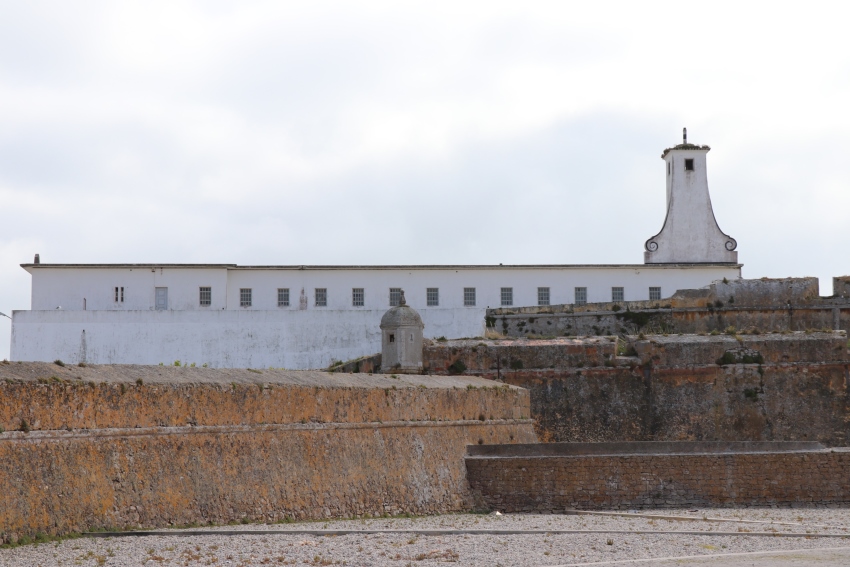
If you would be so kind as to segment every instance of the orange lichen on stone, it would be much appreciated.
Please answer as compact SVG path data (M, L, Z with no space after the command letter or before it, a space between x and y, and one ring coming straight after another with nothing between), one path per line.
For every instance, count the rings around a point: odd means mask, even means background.
M0 420L6 431L0 434L0 541L41 532L57 534L103 527L150 527L194 523L322 518L407 513L428 514L470 509L473 505L465 477L463 458L467 444L534 442L528 391L475 377L381 376L330 374L321 372L249 371L146 367L64 367L41 363L3 365L0 371ZM15 431L22 418L33 425L29 432Z

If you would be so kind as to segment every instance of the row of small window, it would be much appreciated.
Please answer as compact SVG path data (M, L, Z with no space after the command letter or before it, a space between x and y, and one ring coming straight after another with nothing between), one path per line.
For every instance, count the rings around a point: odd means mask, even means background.
M513 306L513 287L504 287L500 289L500 306ZM315 307L327 307L327 288L314 288ZM550 287L537 287L538 306L545 306L550 305ZM365 305L365 297L364 288L352 288L352 306L361 307ZM426 306L439 306L439 288L426 288ZM476 306L476 287L464 288L463 297L465 306ZM240 288L240 306L249 308L252 304L252 288ZM290 307L290 294L288 288L278 288L278 307ZM587 304L587 287L574 287L574 304ZM390 288L389 299L389 306L400 306L401 294L401 288ZM611 302L624 302L624 287L611 287ZM202 287L200 293L200 305L211 305L211 288ZM661 287L649 287L649 300L661 300Z
M277 302L279 307L290 307L290 288L277 288ZM365 305L365 297L364 288L352 288L352 306L361 307ZM439 288L426 288L426 306L439 306ZM503 287L500 291L501 306L513 306L513 287ZM327 288L315 288L314 298L316 307L327 307ZM466 287L463 292L464 306L476 306L476 287ZM202 307L211 305L212 292L210 287L199 287L199 302ZM550 287L538 287L537 293L539 306L545 306L550 305ZM240 307L252 307L252 288L240 288ZM587 304L587 287L574 287L574 304ZM389 288L389 306L396 306L400 305L401 288ZM612 287L611 300L615 302L624 301L624 287ZM661 300L661 287L649 287L649 300ZM124 287L114 287L115 302L124 302Z
M290 288L277 288L277 303L279 307L290 307ZM361 307L365 305L365 288L352 288L352 306ZM240 288L240 307L252 307L253 292L252 288ZM327 307L327 288L315 288L314 293L315 307ZM426 288L426 300L428 306L439 306L439 288ZM396 306L400 305L402 291L401 288L390 288L389 301L390 306ZM200 292L200 305L211 305L211 288L201 287ZM475 306L475 288L464 288L465 305Z
M537 306L546 306L550 305L550 287L538 287L538 298ZM580 305L587 303L587 287L574 287L574 303ZM501 306L513 306L513 288L501 288ZM615 286L611 288L611 302L620 302L624 301L624 287ZM649 300L661 300L661 287L649 287Z

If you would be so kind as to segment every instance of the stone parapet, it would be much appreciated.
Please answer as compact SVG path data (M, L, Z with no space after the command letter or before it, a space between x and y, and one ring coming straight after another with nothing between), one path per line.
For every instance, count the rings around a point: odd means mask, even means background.
M850 330L850 288L847 284L850 276L833 278L835 292L832 297L819 297L817 278L799 278L716 281L705 289L679 290L672 297L661 300L612 302L577 305L573 304L487 309L486 323L490 330L512 337L535 337L679 333L694 333L723 332L730 327L743 331L756 330L761 331Z
M688 335L682 336L654 336L643 339L629 337L628 341L643 363L666 367L678 367L716 364L723 361L724 354L730 353L726 363L744 362L753 363L849 363L846 331L832 332L797 332L751 335L730 333L713 336Z
M601 366L617 355L617 344L615 338L583 338L578 339L520 340L494 340L466 339L432 343L424 348L423 355L424 364L428 371L435 374L463 374L467 369L474 374L484 371L501 369L507 372L525 368L567 368L589 366Z
M476 419L481 415L498 419L515 419L528 414L528 391L474 377L465 378L328 373L316 371L298 371L95 365L62 367L51 363L10 363L0 365L0 426L7 431L21 429L22 420L30 430L63 430L113 428L281 424L286 423L350 423L404 421L446 421Z

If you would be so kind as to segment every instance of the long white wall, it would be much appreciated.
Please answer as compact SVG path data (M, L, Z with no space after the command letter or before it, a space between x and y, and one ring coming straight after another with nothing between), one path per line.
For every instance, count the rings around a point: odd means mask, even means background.
M661 287L662 297L668 297L679 289L699 288L725 277L731 279L740 278L740 269L733 265L696 265L543 266L441 267L288 268L126 267L103 268L27 267L32 275L32 310L120 310L155 310L155 287L168 288L168 309L209 311L228 310L300 310L299 299L302 289L307 297L307 310L361 310L389 308L389 287L404 288L408 304L417 309L427 309L426 288L439 288L439 308L464 308L463 291L466 286L476 288L476 308L501 307L501 287L513 288L513 306L537 305L537 287L550 287L550 304L573 304L575 287L586 287L588 302L611 301L611 287L624 287L625 300L649 300L649 287ZM280 308L277 304L277 288L290 289L290 306ZM199 306L200 286L212 288L212 305ZM352 307L352 288L364 288L365 306ZM252 306L240 307L240 288L252 289ZM315 306L316 288L327 289L327 307ZM124 302L115 302L114 287L124 288Z
M626 300L647 300L650 286L660 287L664 298L678 290L703 287L716 280L740 278L740 268L734 265L616 266L371 267L331 268L144 267L75 267L27 266L33 277L33 310L13 312L11 359L24 360L106 363L170 364L175 360L218 367L279 367L297 369L326 367L332 360L346 360L380 351L380 318L389 307L389 287L404 288L408 304L419 311L425 324L424 336L453 338L483 336L485 308L501 306L501 287L513 287L513 306L536 306L538 287L550 287L550 304L574 303L574 287L587 287L588 302L611 301L611 287L623 286ZM156 287L168 287L168 310L155 311ZM277 288L290 288L290 307L277 307ZM365 307L352 307L352 287L365 289ZM463 306L463 288L476 287L476 306ZM239 288L252 288L252 306L240 307ZM212 287L212 305L199 306L200 287ZM427 306L426 288L439 288L439 306ZM315 288L327 288L328 306L315 306ZM124 287L124 302L115 302L114 287ZM298 299L303 288L308 300L303 310Z
M385 310L269 311L214 311L207 313L196 311L15 311L11 350L12 360L82 362L101 364L171 364L178 359L183 364L207 364L213 367L306 369L327 367L333 360L347 360L381 351L380 320ZM461 311L453 309L434 309L422 314L424 323L433 336L481 336L484 331L484 308Z
M85 310L153 310L155 305L155 288L168 287L169 308L176 310L199 310L199 287L206 286L219 291L212 294L212 304L204 310L220 310L226 308L227 268L167 268L145 267L71 268L36 267L27 269L32 275L32 293L31 310L53 310L58 308L68 311ZM115 301L114 287L124 288L124 302Z

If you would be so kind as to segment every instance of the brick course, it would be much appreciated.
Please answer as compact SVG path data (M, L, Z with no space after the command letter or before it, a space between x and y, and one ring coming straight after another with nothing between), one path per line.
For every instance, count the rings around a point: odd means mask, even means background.
M770 506L847 506L850 502L850 450L827 450L817 452L777 453L557 456L495 458L491 457L467 457L468 480L480 503L490 509L508 512L561 512L572 509L627 509L697 507Z

